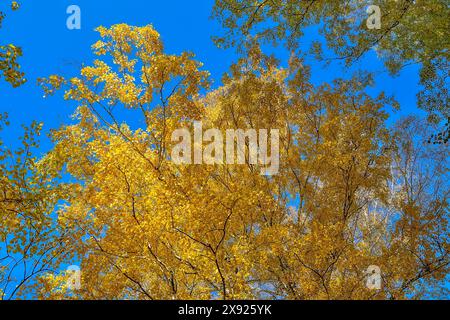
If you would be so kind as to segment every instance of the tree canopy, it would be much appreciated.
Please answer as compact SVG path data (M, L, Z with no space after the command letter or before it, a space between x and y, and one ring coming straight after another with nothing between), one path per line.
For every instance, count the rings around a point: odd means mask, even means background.
M366 74L316 87L309 82L309 69L293 57L288 69L281 68L276 60L266 57L256 45L224 76L224 85L203 95L198 94L207 86L207 73L199 70L200 65L190 54L166 55L157 32L151 27L116 26L98 29L102 39L92 47L100 59L81 70L81 77L61 81L67 85L66 98L79 102L76 124L64 127L54 133L55 147L42 161L42 166L58 175L69 174L75 181L67 185L67 203L58 212L60 228L67 231L75 256L81 257L82 289L75 293L77 297L87 299L137 298L142 299L250 299L265 298L308 299L402 299L412 296L439 295L448 267L448 189L445 183L448 150L441 146L423 145L414 134L420 125L425 135L427 125L413 118L404 120L394 132L387 129L385 122L388 116L384 110L395 103L383 94L372 98L363 90L373 80ZM176 166L168 157L172 145L170 133L175 128L192 126L192 120L201 120L205 126L222 130L233 128L280 128L280 174L272 177L261 176L257 167L246 161L246 165ZM369 265L378 265L383 271L383 289L375 292L368 289L364 280ZM64 274L44 278L47 298L70 296L61 286ZM120 107L138 112L145 127L133 130L120 115Z
M301 44L307 28L314 26L321 28L319 32L325 40L327 49L334 53L334 57L324 56L324 42L316 40L309 50L321 60L332 61L344 61L346 65L350 65L370 51L374 50L392 75L396 75L404 67L411 64L419 64L421 68L420 75L420 83L423 88L417 95L418 105L429 113L431 119L447 121L450 116L448 88L449 84L449 37L450 23L448 18L450 11L447 0L400 0L352 1L314 0L301 1L291 0L258 1L248 0L216 0L213 16L217 18L225 28L225 34L214 39L219 46L241 46L254 37L260 42L283 43L290 50L309 51ZM381 14L380 29L369 29L366 25L370 15L367 11L369 5L379 6ZM435 137L440 141L448 141L449 131Z
M349 79L338 78L328 83L316 84L311 80L311 69L299 55L293 53L286 65L263 52L261 39L286 41L288 48L295 52L304 28L321 22L328 43L348 64L375 46L391 72L396 73L403 64L412 61L422 63L422 80L439 93L432 95L439 100L446 95L445 79L447 52L442 40L448 26L444 1L432 0L426 9L422 1L385 1L383 27L374 33L359 30L350 18L363 9L361 2L311 1L217 1L215 12L229 32L218 44L241 45L242 54L225 75L217 88L211 88L210 75L192 53L169 54L154 26L132 26L124 23L98 28L99 40L91 47L96 60L83 66L75 78L52 75L38 80L46 97L62 91L67 105L76 106L71 120L50 132L51 148L37 157L42 124L36 122L24 127L21 146L13 149L0 140L0 299L353 299L411 299L448 297L449 251L449 145L426 143L437 130L437 124L410 114L391 126L387 123L391 111L399 108L395 98L382 93L373 95L366 89L374 84L373 75L362 70ZM244 164L176 164L172 158L174 129L186 128L193 131L194 122L202 122L204 130L213 128L224 134L229 130L277 129L279 133L279 174L261 175L261 163L250 162L250 149L244 150ZM80 287L70 286L71 274L63 269L72 263L81 266ZM379 269L381 286L375 290L366 284L374 266ZM18 85L22 75L7 70L6 81ZM0 115L0 131L8 127L7 114ZM202 146L204 153L216 141ZM430 110L448 113L429 104Z

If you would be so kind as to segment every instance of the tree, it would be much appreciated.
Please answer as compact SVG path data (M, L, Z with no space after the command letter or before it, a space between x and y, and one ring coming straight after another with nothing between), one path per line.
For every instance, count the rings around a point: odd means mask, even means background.
M41 124L35 122L29 127L24 127L24 134L22 138L22 146L14 150L7 148L0 139L0 258L0 300L27 297L34 294L39 278L47 272L56 272L61 261L74 258L67 253L71 243L64 243L61 236L63 232L58 229L57 221L52 213L60 197L61 199L59 185L54 183L53 177L40 165L38 160L33 154L33 149L38 147L38 139L41 129ZM7 123L7 115L0 115L0 132Z
M443 298L448 297L448 289L436 287L434 283L436 279L427 275L448 265L448 254L449 250L448 241L449 230L448 223L448 203L449 195L448 180L449 170L448 166L449 150L448 146L432 146L426 141L432 132L436 130L436 126L431 125L416 117L410 116L400 121L395 127L396 144L392 169L394 178L392 188L396 196L393 201L394 207L403 212L397 224L393 244L399 252L415 252L414 257L410 262L416 265L416 271L407 271L401 285L401 290L407 290L408 285L415 282L420 284L418 291L422 297L432 288L437 296ZM441 277L445 277L445 273L441 273Z
M26 81L24 77L24 73L20 71L20 66L17 61L18 57L22 56L22 49L12 44L6 45L0 45L0 76L3 76L4 79L14 87L17 87L21 85ZM19 9L19 5L15 0L11 4L11 10L15 11ZM0 28L6 15L0 10Z
M58 184L49 184L55 177L49 175L45 168L41 167L37 158L34 154L39 145L39 136L43 125L34 121L29 127L24 127L24 134L21 140L22 146L15 149L8 146L0 139L0 256L0 300L26 297L35 294L39 278L47 272L55 272L60 262L65 259L71 259L66 250L70 245L62 242L61 234L56 221L52 214L57 202L61 198ZM0 45L0 74L12 87L18 87L26 81L17 60L22 54L22 49L12 44ZM8 114L0 114L0 132L9 126ZM19 4L15 0L9 5L12 11L19 10ZM5 17L4 13L0 11L0 27Z
M66 274L50 274L40 278L40 298L124 299L243 299L266 298L311 299L398 299L428 295L437 296L448 270L448 184L440 184L448 173L444 146L426 146L436 150L436 157L422 158L413 146L421 142L407 134L412 121L401 124L398 132L389 131L385 123L388 116L384 109L395 103L383 94L373 98L364 92L372 77L363 73L350 80L339 80L316 87L309 80L309 70L300 59L292 58L287 69L281 68L276 60L263 54L257 45L253 45L224 78L222 87L205 93L208 86L207 75L191 54L169 55L165 53L159 35L151 26L135 27L122 24L98 29L102 39L92 47L100 59L81 70L81 77L67 80L56 76L41 81L49 94L57 87L66 88L66 99L77 101L76 122L53 132L55 147L39 163L54 177L72 177L64 186L64 205L58 212L58 224L71 246L69 252L81 262L82 278L81 289L72 293L65 284ZM280 173L273 176L262 176L258 165L250 163L247 150L245 164L178 165L171 161L171 133L178 128L191 128L194 120L201 121L205 128L230 129L278 129L280 133ZM382 288L371 291L366 285L367 270L372 264L381 268ZM139 129L127 124L126 111L140 114ZM423 166L431 165L442 170L422 172Z
M299 49L305 29L312 26L319 26L321 35L325 38L328 48L337 55L333 58L325 58L328 62L335 60L343 60L348 66L373 49L383 61L391 74L396 75L405 65L416 64L421 65L420 84L424 87L418 94L418 105L429 113L430 119L448 121L449 115L448 85L449 55L448 50L449 8L446 0L424 0L416 1L410 0L392 1L388 0L366 1L346 1L316 0L301 1L291 0L260 1L246 0L216 0L214 11L214 15L227 30L225 36L216 38L216 43L220 46L239 46L254 37L261 41L285 43L289 51ZM381 13L381 29L370 29L366 26L369 15L366 11L369 5L379 6ZM310 50L322 60L323 56L322 42L316 40ZM450 133L447 129L434 140L447 143ZM300 48L306 52L308 48Z

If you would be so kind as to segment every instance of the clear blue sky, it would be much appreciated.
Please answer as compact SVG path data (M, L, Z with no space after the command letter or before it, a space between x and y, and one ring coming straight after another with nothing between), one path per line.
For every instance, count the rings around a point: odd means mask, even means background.
M161 35L168 53L177 53L188 50L194 52L199 60L203 62L206 70L210 71L216 86L220 85L221 76L236 58L234 51L217 49L211 40L211 36L219 34L221 28L217 22L210 19L213 0L198 0L194 1L176 0L130 0L126 1L90 0L41 0L37 1L21 0L21 9L8 15L0 32L1 43L13 43L23 48L25 54L20 60L22 66L27 75L28 82L17 90L0 80L0 112L8 112L13 125L10 130L2 133L4 139L12 143L12 137L19 135L19 124L37 120L45 123L44 132L68 122L68 117L73 111L73 105L63 101L58 97L44 99L42 93L36 86L36 79L56 73L68 76L77 74L82 63L89 64L93 58L90 47L98 38L94 29L100 25L109 26L116 23L126 23L137 26L152 24ZM409 67L403 71L400 77L393 78L382 72L378 77L375 92L382 90L395 95L402 105L402 114L406 113L417 112L415 95L418 90L417 68ZM336 77L342 75L343 69L336 64L326 69L317 66L313 68L313 80L318 83L331 80ZM72 4L78 5L82 11L82 30L68 30L66 26L66 8ZM383 70L383 67L373 54L369 54L361 63L373 70ZM309 41L314 37L309 35L305 41ZM395 113L394 119L400 115Z

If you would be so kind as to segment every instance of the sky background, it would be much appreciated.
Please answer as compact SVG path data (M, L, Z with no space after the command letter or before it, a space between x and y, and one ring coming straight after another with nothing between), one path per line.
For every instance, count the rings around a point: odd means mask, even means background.
M20 10L13 12L8 10L4 25L0 30L0 43L12 43L23 48L24 56L19 60L28 82L21 87L14 89L4 81L0 81L0 112L8 112L13 126L1 133L6 144L17 144L16 139L21 133L20 124L29 124L33 119L44 123L44 133L69 122L75 106L69 102L62 101L61 96L45 98L36 83L37 78L57 74L67 77L78 75L82 64L90 64L94 57L90 48L99 38L95 28L102 25L107 27L117 23L125 23L138 26L152 24L161 35L166 50L170 55L190 50L211 74L214 88L219 86L222 75L237 58L233 49L224 50L216 48L211 39L213 35L219 35L222 29L218 22L210 18L214 0L183 1L179 0L136 0L120 1L98 0L41 0L37 1L21 0ZM390 122L405 114L423 113L416 108L416 94L419 89L418 84L417 67L406 67L399 77L391 78L373 52L359 62L354 68L363 67L378 72L376 87L370 90L374 94L383 90L387 93L395 95L402 107L402 111L394 113L388 110L392 115ZM348 76L351 70L345 69L337 62L325 69L311 58L313 82L319 84L341 76ZM82 25L81 30L69 30L66 26L67 15L66 10L73 3L81 8ZM305 37L303 47L316 37L312 31ZM44 139L42 152L51 147L48 140ZM287 57L282 48L276 48L281 57ZM2 10L11 1L2 0Z

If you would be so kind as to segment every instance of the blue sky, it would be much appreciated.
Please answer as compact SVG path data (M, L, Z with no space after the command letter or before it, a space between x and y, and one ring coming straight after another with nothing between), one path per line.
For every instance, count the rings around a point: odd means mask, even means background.
M13 126L2 134L5 142L14 143L14 138L20 134L19 125L34 120L45 122L44 132L68 122L74 106L62 100L60 96L44 99L42 92L36 87L36 79L57 73L66 76L76 76L82 63L89 64L93 58L90 47L98 38L95 28L101 25L108 26L118 23L125 23L138 26L152 24L161 35L167 51L171 53L179 53L183 51L192 51L212 75L215 87L219 86L221 76L237 58L233 49L225 50L215 48L210 36L219 34L221 30L220 24L210 18L213 0L198 0L194 1L170 0L165 1L145 0L112 1L104 0L42 0L36 1L22 0L20 10L9 13L0 32L1 43L13 43L23 48L24 55L20 60L23 69L26 73L28 81L24 86L14 89L0 80L0 112L8 112ZM374 93L384 90L389 94L394 94L401 104L402 112L393 114L393 119L407 113L417 113L415 93L419 90L418 85L417 69L410 67L405 69L399 77L392 78L385 72L379 73ZM326 69L313 62L313 82L320 83L344 75L346 70L336 63ZM81 8L82 24L81 30L70 30L66 28L67 6L75 4ZM356 67L363 65L370 70L384 71L383 66L373 53L366 56ZM314 34L308 34L305 39L305 44L314 38ZM282 53L283 48L277 48L278 52ZM45 149L51 147L44 142Z

